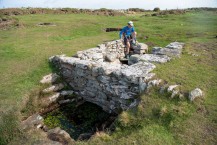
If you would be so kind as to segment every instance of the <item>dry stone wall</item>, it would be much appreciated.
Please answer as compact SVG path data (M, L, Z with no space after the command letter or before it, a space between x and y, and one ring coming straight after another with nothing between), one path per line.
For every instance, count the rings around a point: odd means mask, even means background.
M165 55L149 54L136 55L140 57L135 61L131 61L131 65L122 64L119 59L124 56L124 46L121 41L117 40L118 41L107 42L107 43L98 45L98 47L89 49L84 51L80 51L73 57L68 57L64 55L59 55L51 57L50 61L58 67L61 74L67 84L80 96L85 100L96 104L102 107L106 111L112 113L112 112L117 113L120 111L129 109L138 105L139 101L138 95L142 92L146 90L152 79L155 75L152 71L156 66L150 62L155 62L159 59L164 61L162 63L169 61L171 58ZM147 49L147 45L141 43L136 50L142 50ZM152 57L155 61L150 61ZM140 58L146 58L147 56L148 60L144 59ZM133 54L131 58L135 57Z

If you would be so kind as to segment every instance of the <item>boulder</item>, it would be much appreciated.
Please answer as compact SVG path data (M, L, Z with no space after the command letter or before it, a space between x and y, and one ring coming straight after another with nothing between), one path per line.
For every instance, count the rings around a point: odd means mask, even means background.
M189 97L188 97L190 101L192 101L196 98L201 98L203 95L203 93L201 89L197 88L193 90L189 93Z
M167 90L168 92L172 92L175 88L179 86L180 85L173 85L169 86Z

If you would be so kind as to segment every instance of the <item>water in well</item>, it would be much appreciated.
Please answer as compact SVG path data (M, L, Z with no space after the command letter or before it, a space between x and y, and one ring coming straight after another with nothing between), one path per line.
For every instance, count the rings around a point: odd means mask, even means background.
M59 127L69 133L69 134L72 138L76 140L81 139L82 141L82 135L86 134L84 135L88 136L84 139L87 139L97 131L99 131L103 130L107 128L112 124L116 117L116 115L112 114L110 114L102 110L102 108L92 103L86 102L81 105L77 107L76 108L76 103L71 103L61 106L57 109L51 112L44 115L44 120L45 126L46 124L48 128L52 128Z

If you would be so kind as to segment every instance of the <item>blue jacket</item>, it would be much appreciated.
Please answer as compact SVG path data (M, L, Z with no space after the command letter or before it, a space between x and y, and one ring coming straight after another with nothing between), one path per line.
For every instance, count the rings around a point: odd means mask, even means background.
M123 33L125 33L126 36L129 36L133 33L131 32L135 32L135 31L134 27L128 28L130 27L126 26L125 27L124 26L120 32L119 37L121 38Z

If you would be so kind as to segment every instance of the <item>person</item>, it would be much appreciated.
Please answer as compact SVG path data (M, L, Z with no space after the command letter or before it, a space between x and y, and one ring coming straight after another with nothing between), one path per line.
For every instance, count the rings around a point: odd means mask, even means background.
M130 21L126 24L128 24L127 26L123 27L119 34L120 38L121 39L123 40L126 48L125 51L125 58L129 59L127 58L129 58L129 53L131 46L132 43L134 43L135 45L136 41L136 34L137 34L135 30L134 25L132 21Z

